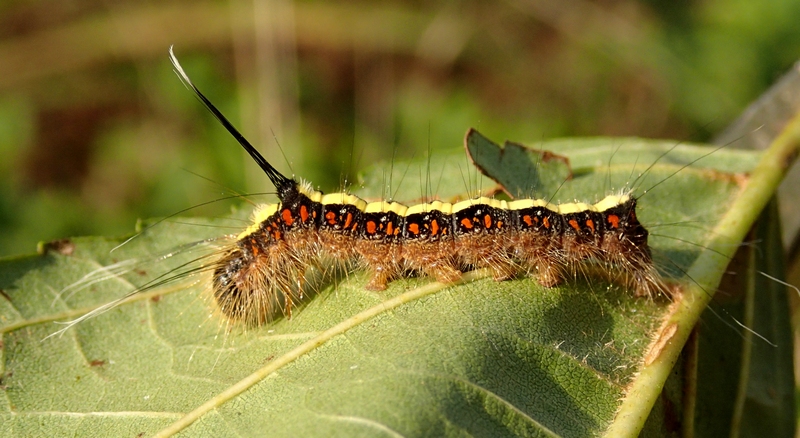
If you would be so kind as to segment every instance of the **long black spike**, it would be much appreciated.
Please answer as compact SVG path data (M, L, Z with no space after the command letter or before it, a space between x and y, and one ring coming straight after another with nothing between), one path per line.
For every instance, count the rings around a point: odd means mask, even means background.
M279 197L287 190L295 188L297 184L293 179L288 178L275 169L249 142L230 122L198 89L192 82L185 72L174 54L172 45L170 46L169 53L170 60L179 78L184 84L188 88L194 92L196 96L201 102L240 144L261 168L269 178L278 191Z

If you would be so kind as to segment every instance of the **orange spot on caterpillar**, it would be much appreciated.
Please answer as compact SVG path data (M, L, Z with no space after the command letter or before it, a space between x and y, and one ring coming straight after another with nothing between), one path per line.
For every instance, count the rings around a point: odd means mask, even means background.
M305 205L301 205L300 210L300 215L301 221L305 223L308 220L309 216L307 207Z
M281 214L284 222L287 226L291 226L292 225L294 221L291 211L288 209L284 209Z
M439 229L438 221L434 219L434 220L431 221L431 227L432 235L436 236L439 232L440 227Z
M335 225L336 223L336 215L334 212L330 211L325 214L325 217L329 225Z
M525 224L530 227L533 226L533 222L531 216L529 215L524 215L522 219Z
M618 216L614 214L610 214L607 218L607 220L610 224L613 229L618 229L620 220Z
M469 218L465 218L461 220L461 224L464 228L468 229L472 229L473 228L473 224L471 220Z
M394 234L394 226L392 222L388 222L386 225L386 233L387 235L391 235Z
M503 228L503 222L502 220L498 220L498 222L496 224L496 228L501 229Z
M487 214L484 217L484 224L486 229L490 229L492 224L492 220L491 215Z
M574 229L578 231L580 230L580 227L578 223L575 219L570 219L568 223Z
M367 221L366 224L366 232L371 235L375 234L377 230L376 223L373 221Z
M595 231L595 226L593 220L589 219L586 222L586 224L591 230L593 234Z
M550 227L549 218L545 216L543 219L543 224L545 228L549 229Z
M409 223L408 229L412 234L417 235L418 235L420 231L419 228L419 224L415 223L411 223L410 225Z
M353 219L353 217L352 213L348 212L346 218L344 226L344 228L349 228L350 225Z

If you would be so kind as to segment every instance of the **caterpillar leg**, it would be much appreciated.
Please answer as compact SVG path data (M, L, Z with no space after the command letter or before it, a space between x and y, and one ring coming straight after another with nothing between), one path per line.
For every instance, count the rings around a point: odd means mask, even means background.
M454 256L455 252L453 241L448 239L435 242L412 242L403 244L403 258L407 268L418 271L433 277L438 281L442 283L452 283L461 279L462 272L458 269L458 265Z
M529 269L529 274L536 278L539 284L548 288L556 286L563 281L563 277L562 266L549 260L538 260L532 263L532 269Z
M564 254L560 251L561 241L561 236L555 232L549 235L537 232L520 232L511 242L512 252L529 276L535 277L541 286L548 287L553 287L563 282L564 272Z
M371 278L369 282L366 286L366 289L376 291L385 290L389 282L398 277L402 272L402 250L399 244L378 240L365 240L359 241L355 244L355 250L361 258L361 264L371 271Z
M504 281L514 278L519 271L519 267L510 256L508 249L508 244L499 239L495 236L487 234L460 235L456 240L456 245L462 264L473 266L477 268L489 268L492 272L493 277L495 281Z

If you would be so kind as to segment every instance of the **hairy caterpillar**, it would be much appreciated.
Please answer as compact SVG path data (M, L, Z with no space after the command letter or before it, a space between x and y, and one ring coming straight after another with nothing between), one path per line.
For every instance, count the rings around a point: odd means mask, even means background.
M370 278L364 289L384 290L391 281L415 272L445 283L455 282L467 270L488 268L496 281L523 276L534 277L542 286L552 287L577 276L590 278L597 273L620 282L638 296L673 295L672 283L662 276L665 266L656 267L648 238L652 236L637 218L636 182L669 153L680 155L673 147L659 153L656 159L629 187L592 204L579 202L556 204L545 198L496 199L483 196L453 202L429 201L409 206L385 199L373 203L348 193L323 194L306 183L284 176L266 161L190 80L173 54L169 54L177 74L186 85L261 167L275 187L280 203L257 206L245 231L184 244L151 259L124 260L91 272L59 293L58 297L67 297L91 285L183 254L192 257L125 295L92 310L69 323L60 333L80 322L103 313L135 295L206 272L211 279L199 279L211 293L215 310L229 321L252 326L263 325L282 315L290 316L305 292L306 274L312 266L326 269L331 265L354 265L367 271ZM677 161L681 164L673 174L713 152L695 152ZM465 143L493 143L474 130L468 130ZM680 272L689 260L674 261L683 253L672 253L664 259ZM530 194L526 190L498 180L510 194ZM630 185L630 167L623 175ZM660 179L650 189L667 180Z
M267 175L275 187L280 203L260 206L253 215L253 224L237 236L236 240L213 265L213 295L219 310L229 319L252 325L264 324L280 313L290 315L301 294L306 269L325 258L340 262L355 260L371 273L367 289L380 290L407 271L420 272L444 283L457 281L465 269L489 268L496 281L508 280L522 273L530 274L546 287L560 284L566 273L587 260L620 270L633 277L637 295L651 296L666 290L653 265L647 241L648 233L636 217L637 199L630 194L608 196L596 204L574 203L555 205L543 199L525 199L506 201L483 197L462 201L454 204L436 201L409 206L387 201L369 202L348 193L323 194L306 183L284 176L268 163L196 87L171 52L171 60L181 80L236 139ZM470 130L466 138L481 135Z
M360 266L370 276L365 290L384 290L391 281L415 272L445 283L456 282L464 271L486 267L497 281L523 276L534 277L541 286L552 287L577 276L592 279L595 274L620 282L638 296L674 295L670 272L666 279L661 273L672 269L679 278L690 257L689 253L661 248L654 254L663 256L667 264L656 265L649 238L653 236L638 219L637 204L641 195L716 150L705 152L676 150L674 144L655 154L653 163L631 183L631 163L637 164L640 152L632 150L634 160L624 158L623 189L592 204L579 202L556 204L549 198L528 198L531 189L496 179L515 200L504 200L481 196L450 203L436 200L408 206L384 198L374 203L348 193L323 194L304 182L283 175L267 162L194 85L171 52L170 57L177 75L260 166L275 187L280 203L257 206L246 230L185 244L152 258L127 259L91 272L59 293L58 299L119 275L157 265L180 254L191 257L125 295L92 310L69 323L60 333L80 322L100 314L141 293L186 279L202 283L213 299L215 311L230 322L253 326L267 323L282 315L290 316L306 292L306 275L313 266L325 270L332 265ZM639 184L657 162L674 160L679 164L671 174L640 191ZM676 217L673 212L661 211L658 221L688 224L692 217ZM473 129L466 134L469 155L473 153L469 143L493 143ZM554 171L556 184L558 193L567 177ZM611 169L611 159L602 165ZM677 241L672 236L656 235ZM202 273L209 277L193 278Z

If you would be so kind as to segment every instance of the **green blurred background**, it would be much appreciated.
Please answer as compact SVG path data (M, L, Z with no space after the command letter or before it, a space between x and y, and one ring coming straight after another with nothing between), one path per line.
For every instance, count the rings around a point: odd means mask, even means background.
M224 187L250 193L270 189L264 177L177 80L167 59L170 44L194 81L281 170L303 176L326 190L335 190L358 169L378 161L418 156L430 149L459 147L467 127L475 126L491 138L533 142L557 136L629 135L703 141L724 127L800 57L800 2L785 0L605 1L547 0L491 2L460 1L332 2L249 1L147 2L95 0L11 0L0 5L0 256L33 252L38 241L85 234L120 235L131 232L137 218L163 216L229 193ZM229 211L231 204L219 203L192 213L211 217Z

